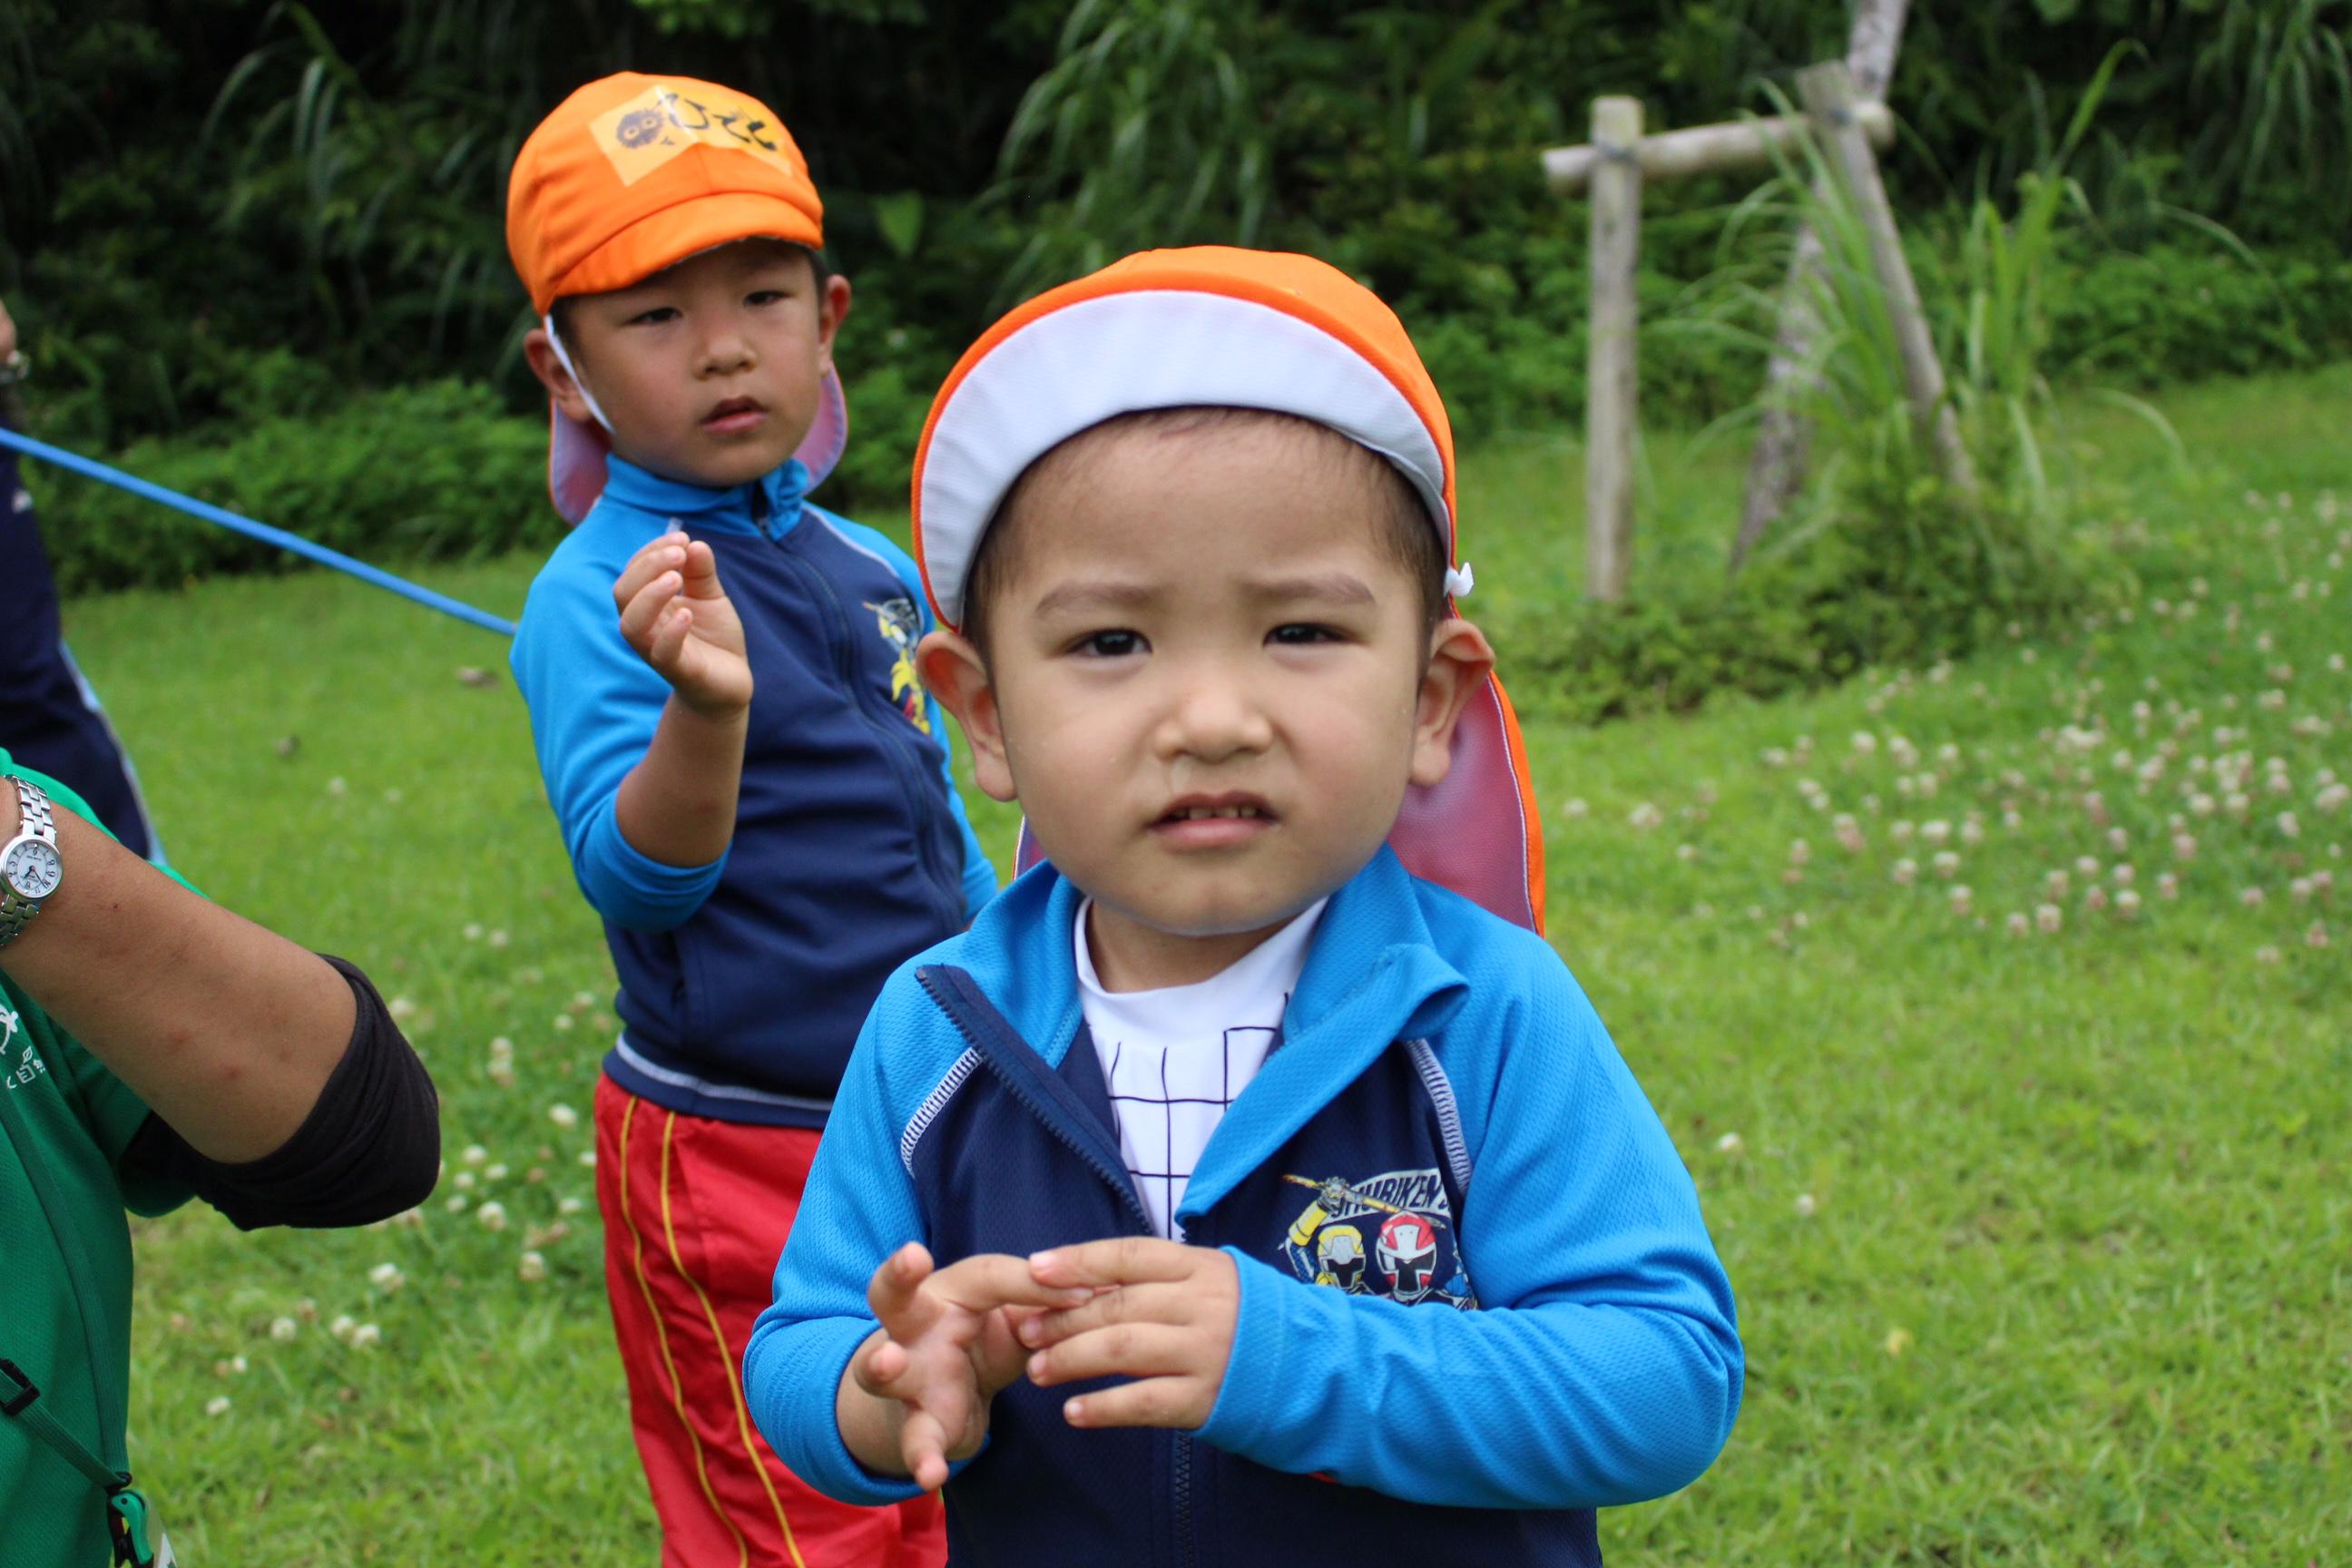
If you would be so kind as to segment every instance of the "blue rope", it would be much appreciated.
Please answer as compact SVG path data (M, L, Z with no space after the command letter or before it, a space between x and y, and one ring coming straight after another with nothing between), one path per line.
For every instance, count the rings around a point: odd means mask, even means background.
M513 623L289 532L189 497L0 426L0 444L26 454L234 531L292 552L484 629L511 637L517 632Z

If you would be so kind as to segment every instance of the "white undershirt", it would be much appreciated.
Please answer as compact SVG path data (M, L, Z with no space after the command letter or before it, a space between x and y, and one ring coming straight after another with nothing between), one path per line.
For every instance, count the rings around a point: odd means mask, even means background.
M1198 1158L1226 1110L1255 1076L1278 1034L1287 1001L1303 970L1310 938L1328 900L1319 900L1229 967L1201 983L1159 989L1115 993L1103 989L1092 961L1087 931L1091 899L1082 902L1076 922L1075 949L1082 1011L1096 1047L1118 1128L1124 1163L1158 1235L1182 1240L1174 1216Z

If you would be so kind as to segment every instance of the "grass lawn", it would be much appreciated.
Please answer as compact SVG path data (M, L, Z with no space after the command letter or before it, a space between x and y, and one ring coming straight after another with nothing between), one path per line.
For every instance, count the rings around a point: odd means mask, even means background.
M2109 486L2137 584L2130 610L1935 671L1885 672L1808 699L1586 731L1535 725L1528 734L1549 832L1551 936L1591 994L1693 1170L1738 1296L1750 1373L1740 1424L1718 1465L1686 1493L1602 1520L1620 1563L2334 1563L2352 1540L2352 871L2339 853L2352 831L2352 366L2315 375L2193 388L2164 401L2193 455L2183 475L2126 418L2083 423L2074 456ZM612 1023L609 963L562 858L499 641L339 578L309 574L76 603L68 632L134 750L174 860L212 895L307 943L362 960L399 1005L443 1091L449 1173L414 1226L241 1237L208 1211L141 1226L133 1453L183 1554L200 1564L652 1563L655 1545L604 1302L585 1110ZM1578 584L1573 451L1532 442L1475 452L1463 483L1476 599L1520 634ZM1717 572L1739 459L1660 444L1642 571ZM511 615L535 563L520 558L425 573L434 585ZM974 812L1002 858L1013 817L982 801Z

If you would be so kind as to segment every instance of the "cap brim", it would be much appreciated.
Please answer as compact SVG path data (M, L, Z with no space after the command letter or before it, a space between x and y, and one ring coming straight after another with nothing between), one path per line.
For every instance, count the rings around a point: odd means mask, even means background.
M1447 776L1436 785L1411 787L1387 841L1412 876L1447 888L1506 920L1539 933L1544 931L1545 871L1543 846L1529 771L1514 710L1498 679L1491 676L1465 709L1454 731ZM1024 819L1016 844L1016 876L1042 861L1045 855Z
M551 431L548 472L549 490L556 510L568 524L577 526L598 500L605 485L610 443L606 434L598 425L572 419L550 401ZM828 369L820 384L817 409L809 430L793 455L809 470L808 489L814 489L833 470L845 448L848 428L845 396L836 373Z
M727 244L759 238L776 238L818 250L823 246L821 221L781 196L763 192L724 191L705 193L646 215L603 241L562 276L544 286L545 299L534 298L534 310L544 316L558 297L606 292L630 286L689 258Z

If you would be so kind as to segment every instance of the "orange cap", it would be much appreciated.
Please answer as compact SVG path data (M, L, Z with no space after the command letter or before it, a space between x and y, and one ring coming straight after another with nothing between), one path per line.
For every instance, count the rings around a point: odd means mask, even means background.
M969 565L1002 500L1028 466L1078 432L1122 414L1188 405L1262 409L1313 419L1385 458L1419 493L1452 563L1455 560L1454 449L1445 408L1402 323L1377 295L1323 261L1296 254L1200 247L1139 253L1022 304L988 330L957 363L935 401L917 451L912 491L916 552L927 592L943 626L961 625ZM1389 841L1412 874L1452 889L1505 918L1540 931L1544 917L1543 847L1531 777L1515 713L1498 679L1473 694L1455 733L1451 771L1438 785L1411 789ZM1459 567L1448 573L1449 597L1469 591L1469 574ZM1018 861L1024 870L1041 852L1024 831Z
M823 206L800 151L772 110L740 91L692 79L620 73L577 89L539 125L518 153L509 182L506 234L510 256L540 316L560 297L623 289L699 252L737 240L767 236L820 248Z

